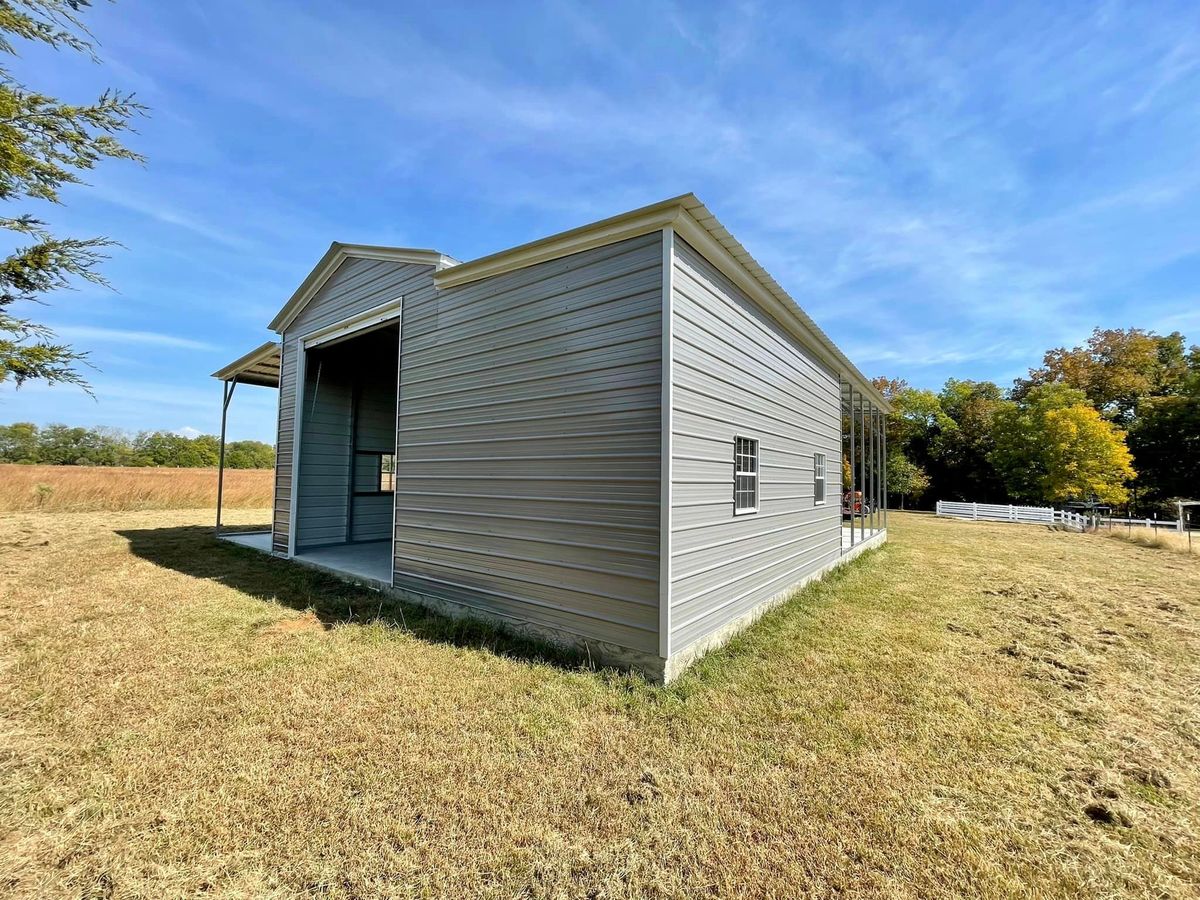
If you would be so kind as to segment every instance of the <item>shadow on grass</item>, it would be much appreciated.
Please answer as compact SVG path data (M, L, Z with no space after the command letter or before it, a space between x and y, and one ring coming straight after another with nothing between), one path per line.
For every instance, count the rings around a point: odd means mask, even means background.
M383 593L347 583L333 576L216 538L209 526L183 526L165 528L116 530L127 541L133 554L152 563L189 576L221 583L255 598L283 605L298 611L312 611L327 629L334 625L377 624L405 631L418 639L465 648L485 650L497 655L526 661L548 663L569 671L592 667L586 653L515 635L500 627L476 619L447 617Z

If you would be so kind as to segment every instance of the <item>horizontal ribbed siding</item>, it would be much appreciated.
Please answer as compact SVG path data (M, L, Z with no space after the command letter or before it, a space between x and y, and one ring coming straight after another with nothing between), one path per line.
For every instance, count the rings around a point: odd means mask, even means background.
M661 358L661 238L655 233L405 302L403 327L396 502L396 585L444 597L497 615L643 651L657 650L659 441Z
M288 548L292 482L296 474L292 459L297 400L298 366L301 337L403 296L406 300L432 296L434 267L375 260L351 258L344 262L290 325L284 335L281 371L273 545L277 552L286 552ZM318 535L331 533L331 523L320 521L316 512L310 510L305 519L318 527L314 535L298 535L305 544L315 543ZM308 460L314 476L336 478L336 461L325 459ZM342 535L344 539L346 468L342 465ZM332 506L324 518L329 519L338 512ZM380 520L376 510L366 517ZM390 528L390 513L383 518Z
M673 269L672 549L671 653L682 651L836 558L840 547L840 470L841 442L838 379L687 243L677 238ZM759 513L733 515L733 452L735 435L759 440ZM827 504L818 507L813 503L813 453L827 454Z
M365 359L362 352L351 350L351 363L358 371L358 392L355 447L357 451L394 452L396 436L396 387L399 334L397 329L389 328L377 332L357 344L352 343L346 346L368 348ZM381 496L353 496L352 541L384 541L390 538L393 521L393 498L390 494ZM378 466L375 457L355 454L355 489L360 492L379 491Z
M293 466L294 432L296 394L296 343L284 341L281 350L281 365L278 412L272 541L272 550L278 553L287 553L289 548L291 493Z
M301 425L298 506L296 521L296 549L341 542L346 539L347 505L348 501L351 416L351 380L348 372L333 359L314 358L309 365L304 390L305 399Z

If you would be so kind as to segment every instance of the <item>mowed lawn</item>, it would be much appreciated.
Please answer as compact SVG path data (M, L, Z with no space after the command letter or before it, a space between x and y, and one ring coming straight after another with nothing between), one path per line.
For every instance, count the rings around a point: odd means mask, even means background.
M456 625L209 537L207 512L3 514L0 530L0 894L28 897L326 896L640 897L850 895L1185 896L1200 888L1200 561L1177 553L1040 528L892 515L892 542L800 595L666 690L633 676L587 670L585 658L537 659L538 650L475 627ZM242 511L229 517L248 523L264 516Z

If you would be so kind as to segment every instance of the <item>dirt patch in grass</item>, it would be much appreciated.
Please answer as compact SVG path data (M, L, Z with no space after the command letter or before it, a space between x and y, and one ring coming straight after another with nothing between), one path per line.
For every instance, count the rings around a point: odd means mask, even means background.
M633 897L860 895L1187 896L1200 887L1200 564L1096 536L894 514L891 543L800 594L666 690L470 623L449 622L301 568L212 540L202 513L0 515L0 783L0 891L16 896ZM240 512L233 522L260 523L267 513Z
M299 616L281 619L263 627L260 633L267 635L305 633L324 633L327 627L313 611L307 611Z

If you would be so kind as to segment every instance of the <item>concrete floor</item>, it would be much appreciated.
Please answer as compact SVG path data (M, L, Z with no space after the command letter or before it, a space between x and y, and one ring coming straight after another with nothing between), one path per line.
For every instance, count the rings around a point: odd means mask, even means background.
M886 529L861 529L855 523L852 544L851 528L843 525L842 532L842 553L844 554L879 536L886 535Z
M392 576L392 546L389 540L340 545L304 551L295 557L297 561L337 573L347 575L383 586L391 585Z
M272 537L270 532L243 532L241 533L224 533L220 535L221 539L270 554L272 547Z
M390 586L392 577L392 548L389 540L340 545L308 550L296 555L296 562L367 582L377 586ZM220 539L266 553L272 553L271 533L267 532L223 533Z

